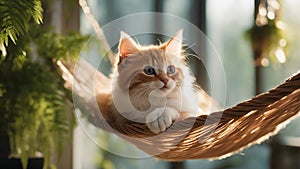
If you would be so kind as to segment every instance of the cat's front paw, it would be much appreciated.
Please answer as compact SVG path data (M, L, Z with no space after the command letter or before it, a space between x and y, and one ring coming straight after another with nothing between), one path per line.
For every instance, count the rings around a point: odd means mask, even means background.
M172 122L173 121L179 118L179 113L176 109L169 107L159 107L161 108L157 108L150 113L146 118L146 124L150 130L154 132L155 133L163 132L164 131L169 127L171 126Z

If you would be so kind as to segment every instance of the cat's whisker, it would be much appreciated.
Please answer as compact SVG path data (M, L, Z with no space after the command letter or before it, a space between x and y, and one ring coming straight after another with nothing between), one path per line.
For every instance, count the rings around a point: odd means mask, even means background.
M160 39L158 38L155 39L159 42L159 45L163 44L162 43Z
M147 95L147 91L150 91L148 86L141 85L141 86L138 87L140 88L135 89L134 93L138 95L142 94L143 95Z
M134 38L136 43L137 43L138 46L142 46L136 37Z
M199 56L195 54L189 53L186 54L189 56L193 56L197 58L199 58Z
M185 44L187 45L183 45L184 51L185 51L192 48L192 47L196 45L196 43L194 43L190 45Z

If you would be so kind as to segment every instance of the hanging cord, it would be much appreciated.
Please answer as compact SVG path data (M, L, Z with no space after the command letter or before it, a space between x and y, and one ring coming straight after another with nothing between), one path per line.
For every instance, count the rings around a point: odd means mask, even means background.
M108 44L105 36L102 29L101 30L101 26L94 16L86 0L79 0L79 3L84 13L88 19L94 30L97 36L101 42L105 50L106 52L107 50L107 55L111 63L114 63L114 54L111 52L109 44Z

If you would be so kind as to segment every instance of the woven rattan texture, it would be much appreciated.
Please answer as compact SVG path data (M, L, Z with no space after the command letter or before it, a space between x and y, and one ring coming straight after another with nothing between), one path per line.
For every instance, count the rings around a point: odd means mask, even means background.
M102 124L104 119L97 119L95 115L91 115L90 122L97 126L114 133L134 144L142 150L159 158L167 160L174 160L178 161L182 160L191 159L208 158L213 159L226 157L254 144L260 143L265 140L274 135L290 121L298 115L300 110L300 73L293 76L277 87L269 91L237 105L219 112L214 112L209 115L204 115L194 118L188 118L174 123L172 127L164 133L156 134L152 132L143 124L133 122L123 125L110 123L109 126ZM76 65L83 70L87 70L93 74L92 78L96 78L95 85L95 92L110 90L109 85L109 80L99 72L94 69L87 63L82 62ZM74 75L74 67L70 64L65 64L68 72L59 67L63 75L68 74L74 76L72 81L66 79L66 82L71 86L77 83L77 86L88 79L83 80L78 75ZM88 100L86 94L79 94L80 90L73 87L73 93L79 95L84 105L89 105Z

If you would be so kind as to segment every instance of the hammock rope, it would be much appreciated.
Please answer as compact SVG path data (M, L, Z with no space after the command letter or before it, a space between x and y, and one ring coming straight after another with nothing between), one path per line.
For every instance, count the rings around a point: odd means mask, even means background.
M111 91L109 79L83 60L79 60L75 68L72 62L66 62L58 64L58 67L69 86L73 86L73 93L79 97L82 104L81 110L88 114L90 122L95 126L116 134L117 135L132 143L142 150L161 159L181 161L181 160L206 158L213 159L217 159L226 157L238 152L254 144L259 144L274 135L290 121L299 115L300 109L300 72L296 74L277 87L265 93L259 95L247 101L240 103L233 107L206 115L188 118L174 123L171 128L163 133L156 134L149 130L145 124L133 122L128 123L121 126L116 123L110 123L108 127L104 119L96 113L95 109L91 110L90 98L102 92ZM85 71L92 76L76 75L75 71L80 72ZM82 88L88 88L96 93L84 93ZM90 86L89 82L96 82ZM73 77L68 79L67 77Z
M257 96L250 100L241 103L231 108L218 112L213 113L207 116L206 115L195 118L191 118L178 122L177 127L160 138L142 140L140 139L135 140L134 144L138 144L138 147L149 153L154 153L149 150L149 145L158 145L154 148L164 149L170 149L170 150L157 155L157 157L168 160L183 160L190 159L209 158L213 159L218 158L223 158L241 150L254 144L258 144L267 139L271 136L277 134L279 130L283 128L287 123L298 115L300 110L300 72L298 74L292 77L280 86L265 93ZM143 124L128 124L122 129L123 134L137 137L153 136L153 133ZM179 143L172 147L164 147L165 138L171 138L185 132L186 126L191 123L194 123L193 127L189 129L188 134L183 137ZM215 129L214 123L218 123ZM205 138L206 134L211 135ZM208 118L211 122L207 123Z

